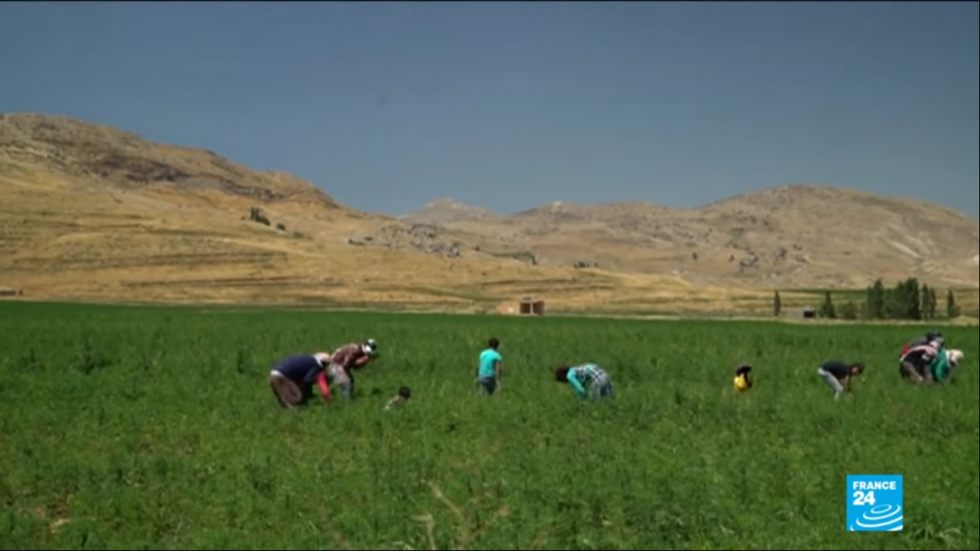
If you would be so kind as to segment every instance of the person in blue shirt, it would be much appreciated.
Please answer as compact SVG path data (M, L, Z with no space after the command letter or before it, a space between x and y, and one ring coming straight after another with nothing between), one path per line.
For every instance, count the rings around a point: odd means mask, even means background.
M280 404L284 408L293 408L305 405L312 396L314 383L319 386L324 401L330 403L330 384L326 367L330 364L331 354L319 352L315 354L296 355L286 358L278 363L269 375L269 382L273 392Z
M491 338L488 343L488 348L482 351L479 357L479 365L477 377L477 386L489 395L493 395L500 386L500 382L503 358L499 351L500 344L499 340L495 338Z
M574 367L563 366L556 370L556 381L563 383L568 382L572 387L577 397L583 400L589 398L611 398L613 394L613 388L610 376L601 368L593 363L587 363L582 365Z

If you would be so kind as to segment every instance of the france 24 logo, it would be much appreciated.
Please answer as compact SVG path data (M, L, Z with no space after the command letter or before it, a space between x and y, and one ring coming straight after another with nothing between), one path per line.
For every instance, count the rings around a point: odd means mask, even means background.
M847 504L847 519L848 531L857 532L900 532L904 530L904 492L902 475L848 475L847 480L848 491Z

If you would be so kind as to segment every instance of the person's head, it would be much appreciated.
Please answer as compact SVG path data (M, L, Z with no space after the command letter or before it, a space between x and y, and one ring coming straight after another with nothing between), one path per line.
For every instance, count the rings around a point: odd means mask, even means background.
M570 368L566 366L562 366L557 368L555 372L555 377L557 382L568 382L568 375Z
M361 344L361 352L365 355L372 357L376 355L378 347L377 342L373 339L368 339Z
M751 376L752 367L747 365L740 365L736 371L736 376L743 377L747 378Z
M963 360L964 356L963 352L959 350L951 350L947 352L947 354L949 363L954 367L955 367Z
M493 350L498 350L500 346L500 341L496 338L491 338L488 342L488 347Z
M398 393L398 397L405 401L409 400L411 397L411 392L409 388L404 386L399 389Z
M864 364L861 362L855 362L850 365L849 372L850 376L855 376L860 375L864 372L865 368Z

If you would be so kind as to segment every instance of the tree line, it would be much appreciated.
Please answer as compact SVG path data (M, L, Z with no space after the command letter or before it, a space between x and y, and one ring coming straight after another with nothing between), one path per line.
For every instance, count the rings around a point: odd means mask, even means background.
M819 317L827 319L905 320L919 321L936 319L938 315L939 301L936 288L921 284L916 278L909 278L889 290L880 279L866 289L865 300L859 303L850 298L838 307L829 291L825 293L824 300L817 313ZM961 313L953 290L949 289L946 294L945 314L950 319L959 317ZM777 290L773 303L775 317L780 317L782 309L782 298Z

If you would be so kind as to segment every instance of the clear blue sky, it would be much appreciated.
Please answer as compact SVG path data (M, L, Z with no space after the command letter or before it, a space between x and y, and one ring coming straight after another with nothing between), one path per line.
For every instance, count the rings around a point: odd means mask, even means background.
M507 213L559 200L585 203L644 200L677 207L691 207L757 189L795 183L821 183L926 199L978 215L980 124L978 3L524 3L226 3L0 3L0 112L39 112L72 116L133 131L151 140L205 148L257 169L284 169L311 181L347 205L397 215L444 196Z

